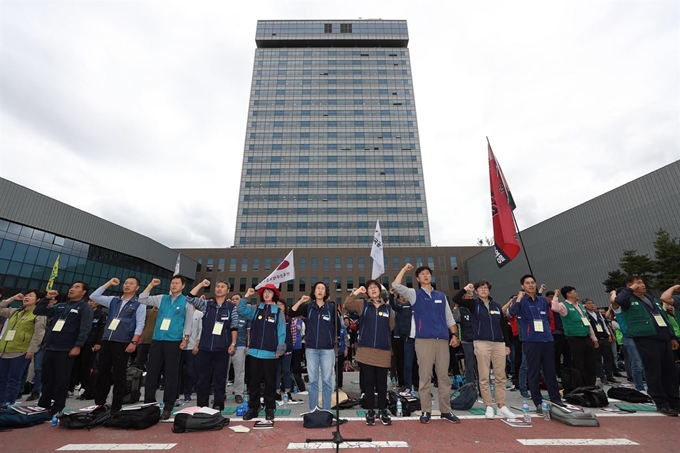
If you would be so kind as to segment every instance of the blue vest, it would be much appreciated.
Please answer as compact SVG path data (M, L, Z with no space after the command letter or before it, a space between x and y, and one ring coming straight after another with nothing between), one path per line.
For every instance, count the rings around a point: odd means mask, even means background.
M238 325L237 347L247 347L247 331L250 327L251 321L243 317L239 316Z
M471 318L471 323L473 330L473 336L475 341L503 342L504 338L501 326L502 311L501 306L496 302L490 299L488 310L481 299L475 299L475 310Z
M53 308L54 314L51 320L50 326L45 348L55 350L69 350L74 347L78 338L80 331L80 325L82 313L89 306L84 299L74 304L72 303L62 303L56 304ZM65 321L60 332L55 332L53 329L55 325L60 319Z
M474 340L471 319L471 314L469 310L465 307L459 306L460 317L459 328L459 332L461 336L461 340L468 343L472 343Z
M413 306L413 312L416 325L416 338L441 339L449 340L450 336L446 321L446 295L443 293L434 289L429 296L426 291L421 288L416 291L416 302Z
M308 305L307 322L305 336L305 347L311 349L334 349L334 333L335 322L333 315L337 315L335 308L335 304L327 301L320 308L315 301L311 301Z
M136 312L140 304L137 296L133 296L125 305L122 312L119 313L122 303L122 299L114 296L109 305L109 313L103 337L104 341L127 343L131 343L136 327ZM119 323L115 330L110 330L109 327L112 321L118 317Z
M187 301L184 295L180 294L173 303L170 295L163 295L159 308L155 327L152 338L153 341L182 341L185 321L185 313ZM162 323L166 319L170 319L170 325L167 331L161 330Z
M199 350L210 351L226 351L231 344L231 330L232 314L235 313L235 305L231 302L225 301L220 307L213 299L207 303L202 320L202 331L199 346ZM216 322L224 323L220 335L214 335L213 331Z
M384 304L377 308L370 302L364 301L364 308L360 323L360 332L358 346L387 350L391 350L391 339L389 322L391 309L388 305Z
M255 311L255 315L251 322L250 341L250 348L264 350L272 352L276 352L278 344L278 322L279 310L276 304L269 304L260 303Z

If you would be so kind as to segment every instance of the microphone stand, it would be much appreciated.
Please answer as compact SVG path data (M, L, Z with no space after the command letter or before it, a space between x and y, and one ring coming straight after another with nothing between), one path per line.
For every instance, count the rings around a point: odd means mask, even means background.
M339 396L339 373L343 372L343 370L336 370L336 406L335 410L336 428L331 439L316 439L308 438L304 441L307 443L324 442L330 442L335 444L336 453L339 453L340 448L340 444L348 442L372 442L372 438L343 438L340 432L340 419ZM336 366L337 366L337 362L339 343L338 339L339 331L338 320L339 322L339 310L334 307L335 314L334 319L334 326L336 334L334 348Z

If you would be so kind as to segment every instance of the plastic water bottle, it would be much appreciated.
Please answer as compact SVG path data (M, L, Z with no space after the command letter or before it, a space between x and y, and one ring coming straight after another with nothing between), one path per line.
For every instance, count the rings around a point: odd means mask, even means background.
M297 384L295 382L293 389L293 393L298 393L299 391Z
M396 404L396 416L401 417L403 416L403 412L401 399L399 398L398 397Z
M392 388L396 388L397 386L397 380L393 377L392 376L391 382Z
M159 404L160 408L163 409L164 407L164 403L162 400Z
M541 407L544 420L550 421L550 409L548 404L546 400L543 400L542 403Z
M249 397L248 393L245 393L243 398L244 402L245 403L243 403L246 409L246 411L249 407Z
M284 392L282 398L284 406L288 404L289 400L289 398L287 392Z
M523 420L526 423L531 423L531 417L529 411L529 407L526 400L523 400L522 404Z
M52 417L50 425L53 427L59 426L58 425L58 419L56 414Z

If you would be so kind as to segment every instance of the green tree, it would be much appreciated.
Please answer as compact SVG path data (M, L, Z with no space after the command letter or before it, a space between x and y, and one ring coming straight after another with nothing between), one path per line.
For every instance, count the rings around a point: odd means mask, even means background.
M678 238L671 237L669 233L663 229L659 229L656 233L656 239L654 243L656 261L655 264L655 269L657 273L654 283L655 288L662 291L673 285L674 279L680 276L680 242Z
M636 253L636 250L624 250L624 251L619 263L620 267L626 275L636 275L642 278L650 288L653 284L653 279L656 269L656 262L648 257L648 255L640 255Z
M627 275L619 269L608 272L608 278L601 283L605 286L607 292L617 289L623 285L623 281Z

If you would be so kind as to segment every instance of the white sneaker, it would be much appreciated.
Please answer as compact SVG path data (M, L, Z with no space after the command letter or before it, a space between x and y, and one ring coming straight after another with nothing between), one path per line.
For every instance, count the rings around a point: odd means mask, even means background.
M503 406L502 408L498 409L498 415L502 418L512 419L517 418L517 414L513 413L507 406Z
M495 415L494 410L492 406L488 406L486 407L485 418L488 419L494 419L495 417Z

